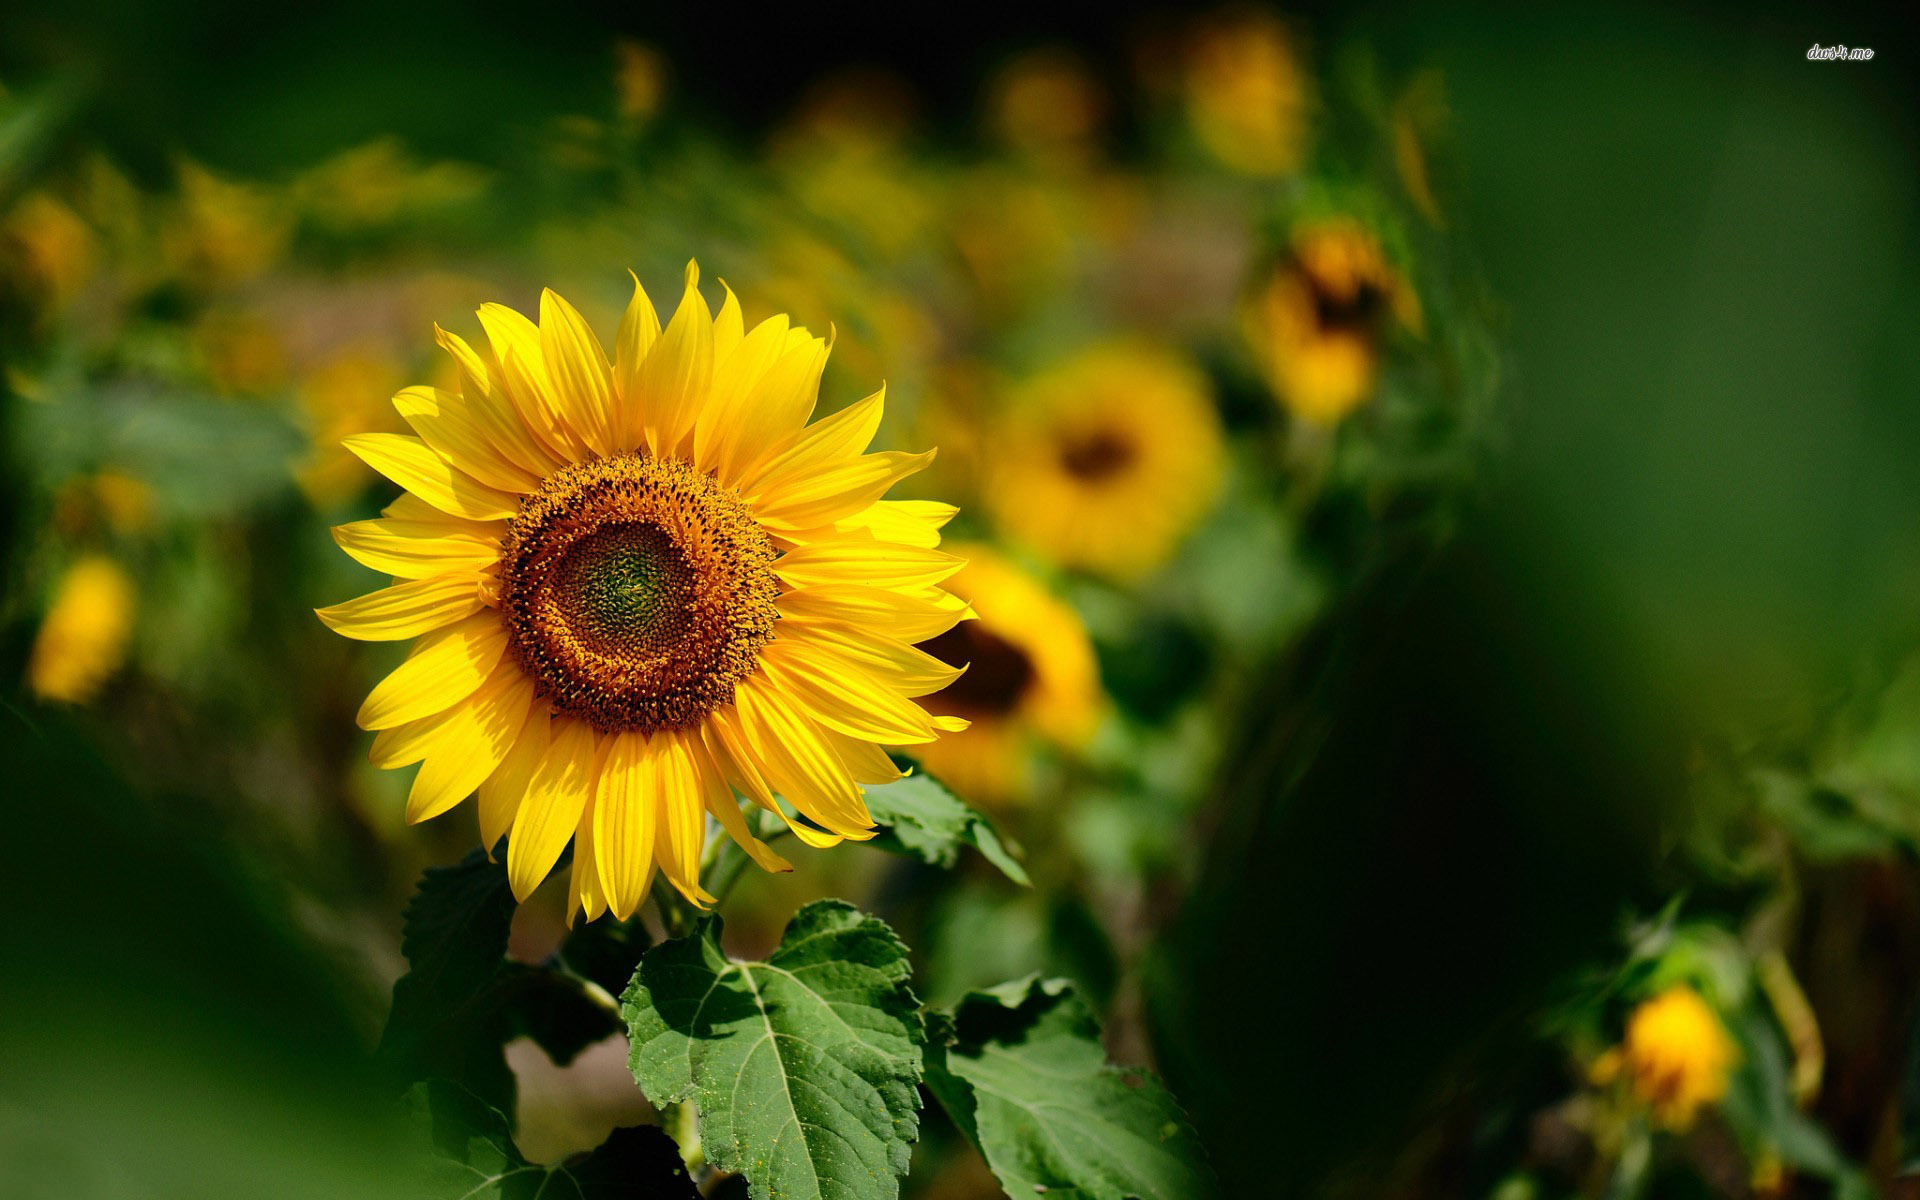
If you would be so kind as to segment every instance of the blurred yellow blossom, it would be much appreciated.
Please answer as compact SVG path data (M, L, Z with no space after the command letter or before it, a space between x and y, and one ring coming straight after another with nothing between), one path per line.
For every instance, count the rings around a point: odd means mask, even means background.
M28 671L29 686L42 700L81 705L94 697L105 682L123 663L132 626L136 600L133 582L121 566L108 557L93 555L76 560L61 576L31 650Z
M967 800L993 804L1022 800L1021 775L1033 739L1070 751L1089 740L1105 706L1093 646L1077 613L1034 578L984 544L949 544L947 550L969 561L948 587L971 604L979 619L962 623L921 647L951 665L967 667L965 675L922 701L930 712L971 720L970 728L914 750L928 768Z
M1054 562L1124 579L1141 576L1162 564L1215 501L1223 463L1222 434L1206 378L1195 367L1169 350L1136 342L1113 342L1092 348L1012 387L990 443L996 449L985 457L984 503L1003 532Z
M1243 309L1242 329L1257 364L1278 399L1295 415L1311 424L1331 425L1345 416L1371 396L1377 372L1381 334L1390 317L1412 331L1421 330L1422 316L1417 297L1389 264L1377 238L1354 220L1337 218L1304 224L1295 230L1290 250L1255 291Z
M1006 64L989 88L989 118L995 134L1008 146L1039 166L1080 167L1098 155L1100 134L1110 105L1106 93L1081 59L1064 49L1045 49L1027 52Z
M666 59L652 46L630 39L620 39L615 44L615 74L616 106L620 116L633 123L645 123L658 112L665 94L667 67Z
M1396 168L1403 186L1416 209L1436 228L1445 228L1445 220L1435 195L1426 147L1445 129L1449 118L1443 77L1438 70L1430 69L1416 73L1393 105L1391 136Z
M378 344L358 343L342 350L308 374L299 386L299 401L312 445L307 459L295 469L297 481L312 503L323 510L338 505L374 477L370 468L339 444L350 435L372 431L398 432L406 428L389 401L409 380L405 366Z
M246 281L260 275L276 263L284 251L291 229L291 216L281 196L262 185L225 179L198 164L183 161L178 168L178 197L164 240L169 261L174 271L195 286L216 288Z
M1624 1078L1637 1101L1646 1107L1660 1124L1677 1131L1690 1127L1701 1107L1718 1102L1727 1092L1730 1072L1739 1059L1738 1050L1716 1014L1695 990L1683 984L1673 986L1640 1004L1629 1017L1622 1043L1596 1060L1591 1073L1595 1082L1604 1085Z
M85 221L60 200L45 192L34 192L23 198L0 224L0 290L25 293L21 298L38 310L58 310L76 294L91 275L97 258L97 240Z
M1188 116L1194 135L1205 149L1227 167L1246 174L1267 177L1289 174L1300 165L1308 134L1309 85L1290 32L1277 17L1255 10L1232 10L1203 19L1191 29L1185 43L1180 78Z
M396 138L386 137L348 149L303 172L290 184L289 195L302 214L319 227L337 233L359 232L474 201L485 191L489 177L477 167L455 162L423 163Z

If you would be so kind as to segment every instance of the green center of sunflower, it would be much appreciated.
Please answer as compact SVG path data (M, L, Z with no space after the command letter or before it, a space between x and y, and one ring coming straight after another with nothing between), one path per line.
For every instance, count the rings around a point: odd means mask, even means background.
M568 466L550 476L511 522L502 548L501 605L514 655L555 709L609 732L690 726L733 700L735 686L757 667L758 652L772 637L778 588L772 567L776 548L736 494L683 462L629 453Z

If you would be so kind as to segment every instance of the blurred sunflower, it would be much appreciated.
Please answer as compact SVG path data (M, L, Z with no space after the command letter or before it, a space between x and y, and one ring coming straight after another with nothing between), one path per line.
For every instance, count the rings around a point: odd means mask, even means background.
M1595 1082L1604 1085L1624 1077L1638 1102L1644 1105L1659 1123L1677 1131L1690 1127L1701 1107L1717 1102L1727 1093L1730 1072L1739 1057L1737 1048L1716 1014L1693 988L1678 984L1641 1003L1629 1017L1622 1043L1596 1060L1591 1073Z
M1311 95L1308 77L1300 63L1293 38L1281 20L1255 9L1218 13L1197 23L1187 37L1181 64L1181 81L1189 123L1202 146L1224 165L1243 174L1267 177L1289 174L1299 166L1305 148Z
M79 705L92 699L124 661L135 609L135 587L124 569L111 558L95 555L76 560L61 576L31 650L28 668L28 686L43 700Z
M1205 380L1197 370L1170 352L1138 343L1113 343L1093 348L1019 384L1009 394L1001 428L992 435L993 453L984 456L985 501L999 527L1055 562L1125 579L1141 576L1163 563L1208 509L1217 492L1223 460L1221 427Z
M1299 419L1319 426L1336 423L1366 400L1374 388L1383 333L1390 319L1417 333L1423 325L1418 298L1389 264L1377 238L1352 219L1335 219L1303 225L1295 230L1290 250L1253 294L1242 311L1243 332L1259 368L1278 399Z
M749 831L734 792L781 816L809 846L871 836L861 785L899 777L880 745L921 745L965 722L930 715L911 700L947 685L959 672L915 647L969 615L966 604L940 587L964 562L935 548L951 506L880 498L934 455L864 452L882 417L883 391L808 426L829 346L779 315L747 331L731 291L717 317L706 306L690 263L682 302L664 330L638 281L609 357L580 314L552 291L542 293L539 325L500 304L480 308L488 353L443 330L438 339L460 368L460 391L408 387L393 402L419 435L369 434L346 439L349 449L408 491L379 518L338 527L335 538L352 557L403 582L318 614L339 633L371 641L421 637L406 661L374 689L358 715L382 768L422 763L407 804L410 822L444 813L477 789L484 844L509 835L508 875L523 900L574 842L568 909L628 917L646 898L656 869L694 904L711 902L697 880L709 813L766 870L789 866Z
M1019 775L1032 738L1069 751L1084 745L1093 733L1104 704L1093 646L1078 614L1035 579L985 545L968 545L951 548L968 563L948 585L967 601L978 616L921 645L922 649L967 672L923 701L930 711L964 718L972 724L965 731L913 751L927 767L969 801L998 803L1021 798Z

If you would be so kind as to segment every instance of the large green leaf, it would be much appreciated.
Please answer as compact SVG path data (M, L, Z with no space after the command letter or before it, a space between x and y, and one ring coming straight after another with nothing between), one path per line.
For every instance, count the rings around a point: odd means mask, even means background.
M917 773L895 783L866 789L867 806L880 831L871 844L945 869L956 865L962 846L973 846L1005 875L1024 886L1031 883L1022 865L1010 854L987 819L953 795L943 784L923 773Z
M425 1167L427 1196L464 1200L698 1200L699 1194L671 1138L656 1126L619 1127L592 1153L551 1166L529 1163L513 1141L505 1116L458 1084L435 1079L419 1086L413 1096L430 1112L436 1156Z
M927 1054L927 1085L982 1153L1008 1195L1024 1200L1037 1194L1081 1200L1192 1200L1213 1195L1215 1184L1201 1148L1178 1103L1155 1078L1109 1066L1104 1059L1097 1021L1067 981L1034 978L967 994L944 1021Z
M735 962L721 952L719 918L710 918L692 935L648 950L622 1000L632 1045L631 1068L642 1089L656 1105L693 1101L704 1154L717 1166L746 1176L758 1200L891 1200L917 1134L923 1028L916 1001L908 987L907 950L887 925L838 900L822 900L800 909L767 962Z

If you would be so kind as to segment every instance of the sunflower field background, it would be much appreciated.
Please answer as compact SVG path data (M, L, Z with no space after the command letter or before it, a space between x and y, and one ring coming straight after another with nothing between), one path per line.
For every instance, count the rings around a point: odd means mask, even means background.
M679 6L254 5L90 0L0 7L0 773L0 1197L962 1198L1920 1196L1920 140L1909 29L1873 8L1045 6L913 12L834 4L770 15ZM751 659L714 696L786 679L797 724L659 722L576 703L509 630L467 685L395 699L411 639L520 619L530 512L580 471L653 472L678 446L691 466L640 482L757 514ZM712 446L776 441L725 362L765 329L828 443L865 420L893 491L856 515L794 467L775 490ZM899 593L864 616L806 580L849 567L821 539L881 540ZM799 649L809 611L893 689L856 713ZM516 688L539 743L437 742L451 713ZM623 757L669 744L691 757L632 760L649 842L593 818ZM580 746L587 809L541 830L563 739ZM541 448L585 390L610 414L567 466ZM453 447L460 413L513 402L534 424ZM653 602L652 542L627 538L616 583ZM698 377L662 434L631 398ZM1874 46L1870 61L1810 60L1832 43Z

